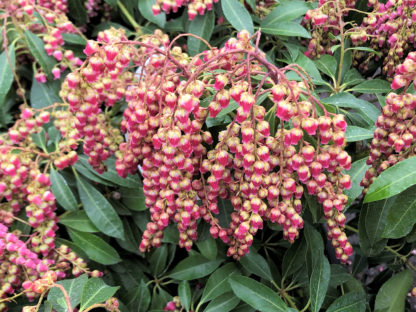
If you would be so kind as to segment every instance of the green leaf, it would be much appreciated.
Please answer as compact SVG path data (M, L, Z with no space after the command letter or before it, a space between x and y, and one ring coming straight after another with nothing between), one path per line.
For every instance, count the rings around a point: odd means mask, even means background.
M339 285L343 284L353 278L352 274L349 273L346 268L345 269L342 265L336 264L331 264L331 276L330 280L329 287L335 287Z
M406 296L412 285L413 281L413 274L410 270L406 270L394 275L386 282L382 286L377 294L375 302L375 308L374 312L388 312L405 311L405 306Z
M331 274L329 262L322 252L320 259L316 265L314 265L311 276L310 281L310 288L309 286L310 293L311 307L311 311L315 312L319 311L322 305L325 298L329 283Z
M115 294L119 287L111 287L104 283L105 282L98 278L90 278L82 289L81 302L80 311L81 311L95 304L104 302Z
M54 104L61 101L61 100L58 94L60 87L60 80L52 81L48 81L45 83L39 83L34 79L33 79L31 88L30 93L30 101L32 107L38 109L46 107Z
M37 36L30 31L26 29L24 34L27 45L31 53L35 59L40 65L48 76L51 77L51 72L56 63L55 59L47 54L44 48L44 44L42 40Z
M68 0L68 7L69 15L76 21L77 25L84 25L87 21L87 13L85 9L85 6L82 0Z
M349 142L354 142L363 140L370 139L373 137L373 130L371 130L364 128L356 126L348 126L345 133L346 141Z
M228 263L215 271L209 278L205 286L200 302L200 304L212 300L225 293L231 290L230 284L228 282L228 278L234 274L238 272L237 268L234 263Z
M213 32L215 23L215 13L212 11L208 11L203 15L199 15L194 18L188 25L188 32L193 34L206 40L209 41ZM193 56L199 53L208 48L204 42L197 38L190 36L188 36L187 42L189 54Z
M381 53L376 51L376 50L373 49L368 47L351 47L347 49L344 51L351 50L355 50L359 51L370 52L376 54L377 56L381 56Z
M302 53L299 53L295 63L302 67L311 77L315 83L318 82L323 82L322 78L314 62L307 57ZM301 79L295 72L289 71L286 75L289 79L294 80L299 80Z
M307 30L297 22L286 21L284 22L279 22L274 24L273 27L267 27L261 28L262 32L269 34L275 35L286 36L291 36L307 38L311 38L311 37Z
M295 241L286 252L283 258L282 267L282 277L286 277L292 274L298 270L304 265L307 248L306 247L306 242L303 237Z
M275 291L264 285L250 278L238 275L234 275L229 278L229 282L233 291L236 296L254 308L260 311L265 312L288 311L288 308L283 301Z
M159 248L155 249L149 259L150 267L150 268L152 272L155 276L159 276L163 271L165 269L168 255L168 252L167 245L163 245Z
M177 264L175 268L170 272L168 276L175 279L182 280L190 280L200 278L208 275L214 271L220 264L224 260L214 260L214 261L207 259L199 254L195 254L186 258Z
M56 198L57 202L66 210L77 210L77 202L74 195L63 176L57 171L55 169L51 169L50 172L51 189Z
M75 230L67 229L72 241L86 253L88 257L97 262L102 264L107 265L115 264L121 261L121 260L116 250L99 237L93 234L80 232Z
M343 80L343 81L345 84L346 85L354 85L359 83L363 81L364 79L357 69L353 68L352 68L347 71Z
M136 211L143 211L147 209L145 205L145 198L142 187L140 187L136 189L124 188L119 189L121 196L121 201L125 206L131 210Z
M216 312L220 311L222 312L226 312L230 311L236 307L240 301L240 299L233 294L235 293L230 292L226 293L225 293L211 301L204 310L204 312Z
M150 292L146 284L142 279L140 282L140 284L138 290L137 300L138 304L138 312L144 312L148 311L148 308L150 304L151 297Z
M77 181L78 190L82 204L89 218L100 231L109 236L123 239L124 233L122 222L112 206L102 194L82 177L78 176Z
M372 80L367 80L355 86L350 90L352 91L362 93L372 93L370 94L377 93L387 93L391 91L390 83L387 81L379 79L370 79Z
M271 281L272 279L272 275L268 264L266 260L252 248L251 247L249 253L244 256L240 259L240 263L249 273L254 274L267 280Z
M365 312L366 308L366 302L365 293L361 292L350 292L338 298L328 307L327 312Z
M416 167L416 157L412 157L399 162L381 173L376 179L370 186L364 199L365 204L366 203L388 198L400 193L416 183L416 170L412 170Z
M361 210L359 220L359 234L359 240L361 248L365 255L370 256L374 256L378 254L383 250L387 240L383 239L381 236L385 227L385 222L387 213L393 203L394 199L388 199L368 204L364 204Z
M322 237L318 231L315 228L308 224L305 224L304 234L305 234L308 249L307 253L311 261L310 263L310 267L308 267L308 272L312 273L313 269L319 262L320 261L323 254L324 248Z
M416 222L416 186L413 186L398 195L395 199L390 210L388 211L387 216L385 222L385 227L382 236L386 238L400 238L405 236L411 231L413 227Z
M125 239L121 239L117 238L117 242L120 246L126 250L139 255L140 254L139 250L141 233L139 232L137 227L134 223L133 220L128 220L131 218L125 217L123 218L124 238Z
M356 110L361 113L361 117L371 126L373 126L377 119L380 114L380 112L374 105L367 101L357 98L351 94L343 92L342 93L338 93L327 98L321 100L326 104L332 105L338 107L351 108Z
M241 3L237 0L229 0L225 1L221 1L222 10L225 16L228 21L237 31L246 30L251 34L254 34L254 29L253 22L249 13Z
M348 196L348 200L347 207L351 205L354 200L359 196L361 195L363 188L364 187L360 186L360 182L364 177L366 171L370 166L366 164L367 157L359 160L352 163L350 170L346 171L347 174L350 175L351 181L351 188L347 190L344 190L344 194Z
M59 281L56 283L62 285L65 289L70 299L71 307L76 307L80 303L82 290L84 286L88 279L88 275L84 274L74 279L68 279L61 281ZM55 287L49 291L48 296L48 300L52 305L53 309L57 312L67 312L67 307L66 302L64 296L62 292L59 288Z
M12 85L14 78L12 68L14 71L15 65L15 46L11 44L8 48L8 58L5 50L0 55L0 114L1 116L4 112L6 97ZM0 121L1 119L3 117L0 117ZM9 62L10 59L10 64ZM10 65L11 62L11 67Z
M79 211L74 211L66 214L62 217L59 217L59 223L76 230L83 232L99 232L99 231L96 227L91 221L83 210L77 210Z
M314 61L318 69L325 74L330 77L335 79L335 77L337 70L337 62L334 56L324 54Z
M82 48L86 45L87 41L82 37L80 35L67 33L63 33L62 36L63 40L67 43L71 44L78 45L82 46Z
M152 11L152 7L155 3L155 1L153 0L139 0L138 3L138 8L141 14L145 18L149 21L157 25L161 28L164 28L166 23L166 15L163 11L159 14L155 16Z
M219 198L218 203L218 207L219 213L218 217L219 223L221 227L228 227L231 221L231 217L230 215L234 209L232 205L230 200L226 199L223 199Z
M94 174L79 161L72 166L76 169L77 173L81 173L84 177L88 178L88 179L103 185L115 187L116 185L110 182L103 179L99 176Z
M188 281L185 280L181 282L178 287L178 294L180 298L181 305L185 308L186 311L189 311L191 303L191 291L190 286Z
M307 12L310 8L305 1L288 1L279 5L266 16L260 25L262 32L264 28L273 28L276 23L280 22L284 22L291 21L301 16Z
M201 254L208 259L213 260L217 259L217 247L216 240L209 236L209 237L201 241L197 241L196 244Z

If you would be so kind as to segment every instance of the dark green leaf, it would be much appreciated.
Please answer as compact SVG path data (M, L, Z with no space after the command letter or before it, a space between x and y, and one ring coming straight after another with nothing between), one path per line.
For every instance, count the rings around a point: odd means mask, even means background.
M335 79L335 77L337 69L337 62L334 56L324 54L314 61L318 69L326 75Z
M220 311L222 312L226 312L230 311L237 306L240 301L240 299L233 294L235 293L230 292L226 293L225 293L211 301L204 310L204 312L216 312Z
M411 231L413 227L416 222L416 186L413 186L398 195L395 199L390 210L389 210L387 214L385 227L382 236L386 238L400 238L405 236Z
M382 172L370 186L364 199L365 203L379 200L391 197L395 195L400 193L416 183L416 170L409 170L409 168L416 168L416 157L411 157L400 162Z
M412 285L413 281L413 274L410 270L406 270L394 275L386 282L382 286L377 294L375 304L375 308L374 312L388 312L405 311L405 306L406 296L410 289Z
M147 209L145 205L145 198L142 187L140 187L136 189L122 188L119 190L121 194L121 202L128 208L134 211L142 211Z
M73 242L85 252L88 256L88 257L97 262L105 265L109 265L117 263L121 261L121 260L116 250L99 237L95 235L89 233L85 233L69 229L68 228L68 232Z
M67 43L77 45L84 47L86 44L87 43L85 39L79 35L76 34L64 33L62 35L63 40Z
M286 36L293 36L307 38L311 38L311 37L307 30L302 26L299 23L288 21L284 22L279 22L274 24L273 27L268 26L270 27L261 28L262 32L269 34L275 35Z
M100 231L109 236L123 239L124 233L122 222L112 206L102 194L82 177L78 176L77 181L78 190L82 204L89 218Z
M260 311L265 312L288 311L288 308L283 301L276 292L272 290L266 286L250 278L238 275L235 275L229 278L229 282L233 291L236 296L254 308Z
M344 283L353 278L353 277L342 265L336 264L331 264L331 276L330 280L329 287L335 287Z
M2 119L3 115L5 112L5 105L6 97L12 85L14 78L13 74L12 69L14 70L15 66L15 46L11 44L8 48L8 56L4 50L0 55L0 116L0 124L6 121Z
M77 25L84 25L87 21L87 13L85 9L85 6L82 0L68 0L69 15L73 18L74 18L77 23Z
M350 292L338 298L331 304L327 310L327 312L365 312L366 308L366 301L365 294L361 292Z
M206 40L209 41L213 32L215 23L215 15L213 11L208 11L203 15L199 15L194 18L188 25L188 32L193 34ZM188 50L189 54L193 56L199 53L208 48L204 42L199 39L195 38L196 37L189 36L187 40Z
M157 276L161 273L162 273L166 266L167 259L168 255L168 252L167 245L163 245L159 248L155 249L149 259L150 266L151 272L152 270L153 275Z
M178 287L178 294L180 298L181 305L185 308L186 311L189 311L191 303L191 291L190 286L188 281L185 280L181 282Z
M70 299L71 307L76 307L80 303L82 290L84 286L88 279L88 275L84 274L74 279L68 279L61 281L59 281L56 283L62 285L65 289ZM53 308L56 312L67 312L67 307L66 302L64 296L62 292L59 288L55 287L49 291L48 296L48 301L52 304Z
M152 11L152 7L155 3L155 1L153 0L139 0L138 3L138 8L141 14L149 21L157 25L161 28L165 28L166 19L166 15L163 11L159 14L155 16Z
M219 213L218 217L220 226L223 227L228 227L231 221L231 217L230 215L234 209L229 199L223 199L219 198L218 203L218 207Z
M384 80L378 79L370 79L372 80L367 80L355 86L350 90L352 91L362 93L372 93L370 94L379 93L387 93L391 91L390 83Z
M117 237L117 241L120 246L126 250L139 255L140 254L139 249L140 243L140 239L141 235L137 227L133 222L133 220L129 221L129 217L124 217L123 220L124 235L124 239L118 239Z
M350 206L355 199L362 194L363 187L360 186L360 182L364 177L366 171L370 166L366 164L367 157L359 160L352 163L351 168L346 172L349 176L350 174L351 182L351 188L347 190L344 190L344 194L348 196L348 201L347 206Z
M29 30L25 30L25 39L29 49L31 53L35 59L40 65L48 76L51 77L51 72L56 63L55 59L47 54L45 50L43 41Z
M150 292L146 284L142 279L140 282L140 284L138 290L137 300L138 304L138 312L144 312L148 311L148 308L150 304L151 297Z
M373 130L371 130L364 128L356 126L348 126L345 133L346 141L349 142L353 142L360 141L368 139L371 139L373 136Z
M103 179L97 175L94 174L79 161L75 163L73 167L75 168L77 172L82 174L82 175L90 180L91 180L100 184L102 184L108 186L116 186L116 185L110 182Z
M254 29L253 22L249 13L241 3L237 0L228 0L226 1L221 1L222 10L225 16L228 21L237 31L246 30L253 35Z
M267 280L271 281L272 279L272 275L270 269L266 260L252 248L250 248L250 252L244 256L240 259L240 263L249 273L254 274Z
M325 298L328 287L331 274L329 262L322 252L320 259L313 268L310 280L310 293L311 307L311 311L315 312L319 311Z
M170 272L168 276L175 279L182 280L190 280L200 278L208 275L214 271L220 264L223 260L214 260L214 261L207 259L199 254L195 254L190 256L179 262L175 268Z
M95 304L104 302L115 294L119 287L111 287L104 283L105 282L98 278L90 278L82 289L81 302L80 311L81 311Z
M66 210L76 210L77 206L77 202L73 193L69 187L66 181L62 175L54 169L51 169L50 171L51 189L56 198L57 202Z
M59 223L60 223L66 226L82 232L99 232L99 231L96 227L91 221L83 210L77 210L79 211L75 211L68 213L61 217L59 217Z
M261 29L268 28L272 28L276 23L280 22L284 22L291 21L301 16L305 13L310 9L306 2L300 1L288 1L279 5L266 16L260 25Z
M213 260L217 259L217 247L216 240L209 236L209 237L201 241L197 241L196 244L201 254L208 259Z
M238 272L237 268L234 263L229 263L216 270L209 278L205 286L200 302L201 304L208 301L212 300L221 295L231 290L231 288L228 282L228 278L234 274Z
M282 276L285 277L290 275L295 272L303 266L304 266L306 253L307 249L306 246L306 242L303 237L300 239L296 240L294 244L290 246L290 247L286 252L283 258L282 267Z
M31 88L30 92L30 96L31 106L38 109L46 107L62 101L58 95L59 90L60 86L60 81L49 81L45 83L39 83L34 79L33 79Z

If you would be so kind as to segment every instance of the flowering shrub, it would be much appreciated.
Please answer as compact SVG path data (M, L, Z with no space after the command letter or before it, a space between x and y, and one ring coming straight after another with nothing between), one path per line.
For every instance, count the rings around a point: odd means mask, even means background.
M414 35L413 1L320 1L316 3L301 1L130 1L23 1L0 1L2 41L0 70L0 311L145 311L342 311L410 311L414 309L415 235L416 214L415 195L414 118L416 59L412 39Z

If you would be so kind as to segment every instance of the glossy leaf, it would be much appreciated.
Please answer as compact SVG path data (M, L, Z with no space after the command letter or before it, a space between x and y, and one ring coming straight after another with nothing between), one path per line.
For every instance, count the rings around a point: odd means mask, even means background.
M209 237L201 241L197 241L196 244L201 254L208 259L213 260L217 259L217 245L216 240L209 236Z
M325 298L328 287L331 274L329 262L322 252L320 260L313 266L312 274L311 274L309 290L310 290L311 311L315 312L319 311L322 305Z
M77 202L73 193L69 187L68 184L64 178L59 172L54 169L50 169L50 173L51 189L53 194L55 195L57 201L64 209L69 210L77 210Z
M336 73L337 69L337 62L334 56L324 54L319 58L314 61L318 69L325 74L330 77L335 78Z
M56 283L62 285L65 289L70 299L71 307L76 307L80 303L82 290L84 286L88 279L88 275L84 274L74 279L68 279L61 281L59 281ZM59 288L55 287L49 291L47 299L52 305L53 309L57 312L67 312L67 307L66 302L64 296L62 292Z
M178 287L178 294L180 299L181 305L186 309L184 310L189 311L191 303L191 291L190 286L188 281L185 280L181 282Z
M368 139L371 139L373 136L373 130L360 127L356 126L348 126L345 133L345 137L347 142L353 142L360 141Z
M390 83L387 81L379 79L370 79L372 80L367 80L355 86L350 90L352 91L362 93L374 93L372 94L379 93L387 93L391 91Z
M209 41L213 32L215 23L215 15L212 10L207 12L203 15L198 15L189 23L188 28L188 32L193 34L206 40ZM208 49L207 45L201 40L191 36L189 36L187 40L188 50L189 54L193 56L203 51L204 50Z
M266 260L252 248L251 248L249 253L240 259L240 264L250 273L258 276L270 281L272 280L272 275L268 264Z
M261 28L262 32L269 34L275 35L286 36L293 36L305 38L311 38L311 37L307 30L302 26L298 23L290 21L283 21L285 22L280 22L276 23L272 26Z
M413 227L416 222L416 186L413 186L398 195L395 199L390 210L388 211L385 222L385 227L382 236L386 238L400 238L405 236L410 233Z
M85 9L85 6L82 0L68 0L69 15L76 20L78 26L79 25L84 25L87 21L87 13Z
M253 22L249 13L243 5L237 0L228 0L226 1L221 1L222 10L225 16L228 21L237 31L246 30L253 35L254 29Z
M47 54L45 50L43 41L29 30L25 30L24 37L25 35L25 40L30 51L33 56L40 65L45 72L45 74L51 77L51 72L56 63L55 59Z
M136 189L124 188L119 189L121 196L121 201L125 206L131 210L136 211L143 211L147 209L145 205L145 198L142 187L140 187Z
M276 23L281 22L291 21L301 16L307 12L310 8L306 2L300 1L288 1L279 5L272 10L264 19L260 25L261 29L273 27Z
M112 206L104 196L100 192L84 179L78 175L77 182L78 190L82 204L89 218L100 231L109 236L123 239L124 233L122 222Z
M225 293L211 301L204 310L204 312L218 312L216 311L226 312L230 311L237 306L240 301L240 299L233 294L235 293L229 292Z
M150 304L151 297L150 292L146 284L142 279L140 282L140 284L138 290L137 300L138 304L138 312L146 312Z
M364 199L365 203L371 202L391 197L400 193L411 186L416 184L416 170L409 170L409 168L415 168L416 164L416 157L412 157L399 162L393 166L382 172L370 186Z
M377 294L375 302L375 307L374 312L388 312L405 311L405 303L407 294L412 286L413 280L413 274L411 270L406 270L392 276L388 281L383 284Z
M5 106L6 97L12 85L14 78L13 74L12 69L14 70L15 66L15 46L11 44L8 48L8 56L5 50L0 54L0 114L3 114ZM10 67L9 60L11 64Z
M60 81L48 81L45 83L39 83L34 79L33 79L31 88L30 92L30 96L31 106L38 109L46 107L54 104L57 102L62 102L58 94L60 87Z
M91 232L89 233L100 232L97 228L91 221L84 210L80 210L76 211L73 211L64 215L60 217L59 218L59 223L76 230L83 232Z
M214 261L207 259L199 254L195 254L190 256L179 262L175 268L170 272L168 276L175 279L182 280L190 280L200 278L208 275L214 271L220 264L223 260L214 260Z
M366 308L366 302L365 293L361 292L350 292L338 298L328 307L327 312L365 312Z
M158 14L159 15L154 15L152 11L152 7L155 3L155 1L151 0L140 0L136 2L138 3L138 8L141 14L149 21L157 25L161 28L165 28L164 27L166 23L166 15L163 11Z
M228 278L234 274L238 272L237 268L234 263L229 263L216 270L209 278L206 284L201 298L200 303L203 303L214 299L222 294L227 292L231 290L231 288L228 282Z
M68 229L68 232L73 242L85 252L88 256L88 257L97 262L105 265L109 265L117 263L121 261L121 260L116 250L99 237L93 234L80 232L75 230Z
M151 270L154 275L157 276L164 270L166 265L168 254L168 250L167 245L163 245L159 248L155 249L149 259L150 267Z
M82 290L81 301L80 311L81 311L95 304L104 302L115 294L119 287L111 287L107 285L104 281L98 278L92 278L87 281Z
M283 258L282 267L282 276L285 277L290 275L295 272L303 266L305 262L305 258L307 249L306 246L306 242L304 238L300 238L294 242L286 252Z
M346 171L347 174L350 175L351 181L351 188L347 190L344 190L344 194L348 196L348 201L347 206L350 206L357 197L361 195L363 189L364 188L360 186L360 182L364 177L366 170L371 166L366 164L366 158L364 158L359 160L352 163L350 170Z
M288 311L288 308L278 294L267 286L247 277L239 275L234 276L230 277L229 282L233 291L236 296L254 308L260 311L265 312Z

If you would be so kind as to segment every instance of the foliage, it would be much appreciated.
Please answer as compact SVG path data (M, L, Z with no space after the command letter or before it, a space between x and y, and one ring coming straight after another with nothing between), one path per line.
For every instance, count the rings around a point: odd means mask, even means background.
M415 161L416 7L415 0L389 1L217 0L0 0L0 185L0 311L161 311L413 311L416 292L414 285L416 229Z

